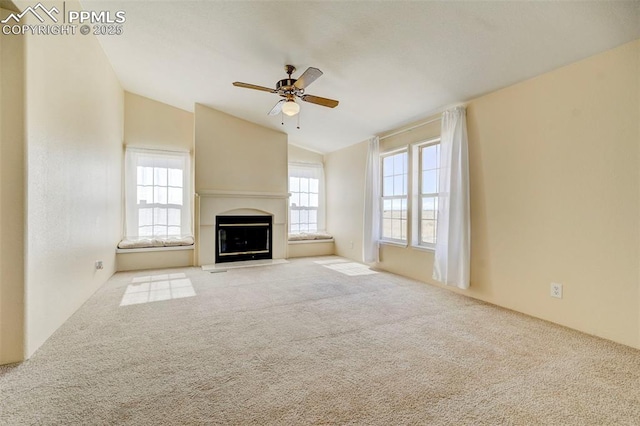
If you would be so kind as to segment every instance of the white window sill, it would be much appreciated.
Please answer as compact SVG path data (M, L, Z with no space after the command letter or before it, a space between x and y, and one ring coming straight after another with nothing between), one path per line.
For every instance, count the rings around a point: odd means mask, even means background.
M329 239L324 239L304 240L293 240L287 242L291 245L296 244L307 244L328 243L334 243L335 240L333 238Z
M430 252L432 253L435 252L435 247L429 247L417 245L412 245L411 248L419 251Z
M403 242L399 242L386 240L382 240L378 242L382 245L385 245L402 248L406 248L408 247L407 243Z
M195 245L187 245L183 246L172 246L154 247L136 248L126 249L116 248L116 253L119 254L135 253L148 252L174 251L181 250L194 250Z
M391 241L383 240L378 242L381 243L379 244L395 247L409 249L414 249L418 251L431 252L431 253L435 252L435 248L423 246L415 245L410 245L406 243Z

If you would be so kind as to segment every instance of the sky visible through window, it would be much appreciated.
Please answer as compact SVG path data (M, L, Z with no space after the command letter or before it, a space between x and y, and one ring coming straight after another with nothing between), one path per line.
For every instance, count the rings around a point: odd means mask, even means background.
M395 240L407 240L407 203L408 181L408 154L407 151L383 157L382 168L383 184L382 193L383 197L382 214L382 237Z
M319 184L319 180L314 178L300 177L295 177L291 176L289 180L290 201L290 233L314 232L318 231Z
M138 223L139 237L168 237L181 235L181 217L183 201L183 170L165 167L159 167L137 166L137 189Z
M439 173L439 159L440 143L421 147L420 152L421 156L420 160L421 166L421 187L420 191L421 195L420 234L420 244L435 244L436 240L438 197Z

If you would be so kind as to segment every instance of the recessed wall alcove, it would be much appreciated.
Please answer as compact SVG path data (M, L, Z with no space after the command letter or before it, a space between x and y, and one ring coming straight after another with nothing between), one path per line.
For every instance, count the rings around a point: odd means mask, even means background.
M288 186L288 138L285 133L255 124L221 112L203 105L195 104L195 184L196 191L195 210L196 255L197 265L215 265L216 216L227 215L268 215L272 217L272 259L283 259L287 257Z

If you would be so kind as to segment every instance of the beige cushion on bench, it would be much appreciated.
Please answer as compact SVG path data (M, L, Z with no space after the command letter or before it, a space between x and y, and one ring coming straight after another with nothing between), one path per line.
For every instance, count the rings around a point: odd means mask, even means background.
M118 244L118 248L123 249L145 248L162 247L189 246L194 244L194 239L191 235L187 237L156 238L124 239Z
M325 232L316 232L312 233L301 233L289 234L289 241L297 241L318 240L329 240L333 238L332 235Z

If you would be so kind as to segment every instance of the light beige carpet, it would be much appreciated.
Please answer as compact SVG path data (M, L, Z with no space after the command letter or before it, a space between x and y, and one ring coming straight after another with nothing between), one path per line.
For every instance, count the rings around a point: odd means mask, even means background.
M96 424L163 425L255 424L468 425L636 425L640 424L640 352L391 274L345 275L349 267L330 269L309 259L298 259L286 264L213 273L194 268L169 271L175 275L161 277L166 271L116 274L25 364L0 367L0 425Z

